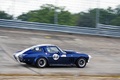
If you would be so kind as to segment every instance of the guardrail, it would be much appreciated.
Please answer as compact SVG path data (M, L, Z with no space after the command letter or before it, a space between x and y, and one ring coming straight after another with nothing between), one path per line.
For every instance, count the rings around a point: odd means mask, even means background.
M99 34L104 35L110 35L114 37L120 37L120 26L107 25L102 24L98 24L99 32Z
M111 25L109 28L109 31L107 27L109 26L101 24L100 25L99 23L98 28L91 28L85 27L71 26L62 25L52 24L41 23L35 22L30 22L24 21L12 20L0 19L0 26L3 27L19 28L24 29L28 29L39 30L52 31L63 32L70 33L83 34L94 35L105 36L116 37L120 37L120 30L118 29L111 30L113 29L111 28L110 30ZM106 29L102 29L105 27L106 27Z

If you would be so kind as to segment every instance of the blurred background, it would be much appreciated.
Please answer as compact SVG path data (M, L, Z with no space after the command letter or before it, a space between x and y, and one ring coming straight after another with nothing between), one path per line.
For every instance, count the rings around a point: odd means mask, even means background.
M87 27L96 28L98 24L112 25L116 26L120 26L120 0L0 0L0 19L8 19L24 21L35 22L46 23L55 24L72 26Z

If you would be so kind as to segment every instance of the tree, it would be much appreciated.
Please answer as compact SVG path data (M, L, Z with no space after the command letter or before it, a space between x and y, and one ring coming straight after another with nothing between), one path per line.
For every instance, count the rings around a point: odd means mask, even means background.
M115 9L116 14L120 16L120 5L118 5Z
M62 12L61 10L58 14L58 23L62 25L72 25L71 22L72 16L70 12L62 10Z
M86 27L94 27L95 25L95 19L94 21L93 16L90 15L90 13L81 12L79 16L78 22L77 26Z
M100 23L108 25L110 25L112 20L117 16L113 13L115 12L113 11L109 8L107 9L101 9L100 12Z
M81 12L79 13L79 17L78 21L77 26L88 27L95 27L96 13L96 9L91 9L87 12Z
M96 27L96 12L99 10L100 14L99 12L99 23L109 25L119 25L120 19L120 5L119 5L114 9L113 9L110 7L109 7L106 9L101 9L103 8L99 9L97 8L91 9L89 9L88 12L82 12L74 14L73 14L67 10L65 10L65 7L58 7L51 4L47 4L43 5L39 8L41 9L30 11L27 13L21 14L23 15L18 16L18 19L20 19L24 21L36 22L45 23L49 23L54 24L55 9L57 14L58 20L58 24L63 25L77 26L88 27Z
M13 19L13 16L12 16L8 14L3 11L0 11L0 19Z
M96 13L98 9L96 7L95 9L91 9L87 12L81 12L79 16L80 16L78 20L78 25L77 23L78 26L91 27L95 27L96 21ZM100 12L98 19L99 17L99 23L105 24L108 25L106 24L111 24L111 22L116 16L113 12L113 11L110 7L107 9L99 9L99 13Z
M72 26L77 26L77 24L79 17L80 14L78 13L74 14L73 15L72 13L71 18L70 20L72 21L70 21Z
M112 26L113 25L120 26L120 16L116 18L111 21Z
M49 23L54 24L54 20L55 8L58 12L57 11L58 17L58 24L65 25L73 25L73 22L71 22L72 16L72 14L68 11L64 9L66 8L62 7L57 7L51 4L44 4L46 5L42 5L39 10L37 10L29 11L28 13L20 15L19 17L18 15L18 19L20 19L24 21L38 22L45 23Z

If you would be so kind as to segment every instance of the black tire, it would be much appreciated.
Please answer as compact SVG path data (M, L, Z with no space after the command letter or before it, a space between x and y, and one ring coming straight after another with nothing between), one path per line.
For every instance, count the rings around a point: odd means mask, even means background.
M27 65L31 65L31 63L26 63Z
M86 62L87 63L85 58L79 58L76 63L76 66L80 68L84 68L86 66Z
M37 67L39 68L43 68L47 66L47 60L44 58L39 58L36 63Z

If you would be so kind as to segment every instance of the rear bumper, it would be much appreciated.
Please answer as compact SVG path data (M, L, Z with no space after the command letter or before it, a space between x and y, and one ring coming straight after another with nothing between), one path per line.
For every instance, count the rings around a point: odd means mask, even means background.
M14 54L13 56L16 61L18 62L22 62L22 60L19 55Z
M13 56L16 61L20 62L18 56L17 56L14 54Z

